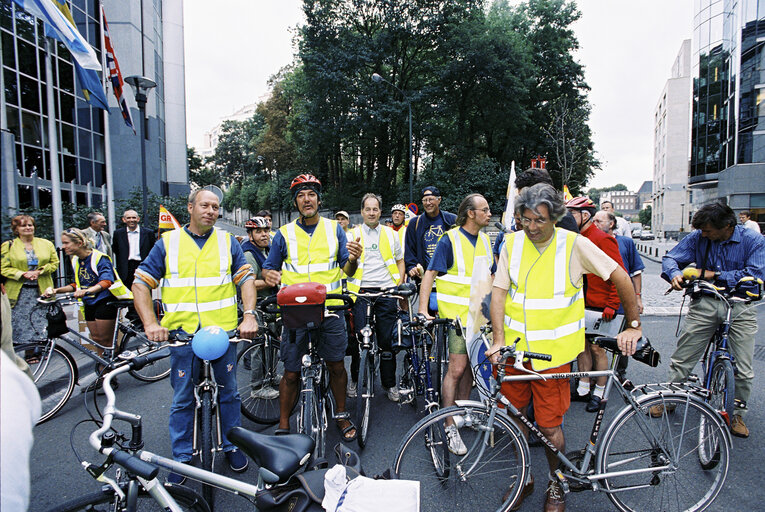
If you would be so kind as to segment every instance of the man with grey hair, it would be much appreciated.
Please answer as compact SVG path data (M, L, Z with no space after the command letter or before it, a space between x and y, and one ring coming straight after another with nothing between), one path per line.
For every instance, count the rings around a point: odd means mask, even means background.
M111 236L105 229L107 223L104 216L101 212L94 211L87 214L87 218L89 226L84 230L87 234L89 238L93 240L95 249L108 255L113 261L113 255L111 243Z
M623 217L616 216L613 204L611 201L606 200L601 203L601 210L615 215L616 221L616 226L613 230L613 236L623 236L629 238L633 237L631 234L630 223Z
M351 229L349 238L360 241L363 251L358 261L358 267L355 274L347 279L348 292L369 292L376 293L401 284L406 277L402 249L397 235L391 228L380 223L382 210L381 197L372 193L368 193L363 196L361 203L361 213L364 223ZM396 364L395 355L392 351L392 340L393 328L396 322L397 304L394 298L379 298L372 306L375 322L377 340L380 350L380 380L389 400L398 402L400 397L396 382ZM353 313L356 338L361 338L361 330L367 323L367 303L354 297ZM355 394L359 371L358 356L352 360L349 388L350 394ZM358 343L350 338L351 351L358 351Z
M561 196L549 184L538 184L525 189L515 200L515 211L524 230L507 235L500 256L493 286L490 310L493 329L493 346L485 353L495 365L499 360L499 348L517 343L519 349L552 355L551 362L534 360L523 364L525 368L542 374L568 372L571 363L584 348L585 335L583 279L585 273L595 274L614 283L625 309L629 327L617 336L619 348L626 355L631 355L642 333L636 299L629 276L620 266L584 236L554 227L556 223L566 212ZM534 381L520 381L503 384L502 393L525 415L533 395L534 417L541 431L558 450L565 451L565 441L562 427L563 417L570 404L569 381L557 379ZM545 448L551 477L546 492L545 511L565 511L565 497L560 483L554 476L559 461L554 453ZM533 492L533 477L524 483L521 500ZM524 373L507 365L508 376ZM518 425L528 435L525 425Z

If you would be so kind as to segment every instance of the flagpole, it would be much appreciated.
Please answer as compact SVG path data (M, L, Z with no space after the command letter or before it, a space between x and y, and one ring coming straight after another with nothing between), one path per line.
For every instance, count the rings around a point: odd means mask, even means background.
M107 215L109 230L110 234L114 232L116 225L114 198L114 187L110 135L109 110L104 110L102 114L103 118L104 132L104 147L107 193ZM102 74L102 82L108 106L108 90L106 85L108 70L105 64L106 49L104 31L104 15L103 6L100 7L100 34L101 52Z
M52 220L54 235L54 245L59 245L63 229L62 225L63 217L61 199L60 174L58 148L58 137L56 127L56 123L54 91L52 80L51 47L52 43L50 37L46 37L45 54L46 90L47 95L48 117L48 140L50 156L49 160L50 166L52 197ZM63 267L63 259L62 257L60 267Z

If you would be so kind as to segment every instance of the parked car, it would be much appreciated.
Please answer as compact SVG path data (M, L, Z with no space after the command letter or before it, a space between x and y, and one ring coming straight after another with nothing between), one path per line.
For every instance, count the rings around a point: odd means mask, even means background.
M640 239L643 240L654 240L655 238L654 234L652 232L643 230L640 234Z

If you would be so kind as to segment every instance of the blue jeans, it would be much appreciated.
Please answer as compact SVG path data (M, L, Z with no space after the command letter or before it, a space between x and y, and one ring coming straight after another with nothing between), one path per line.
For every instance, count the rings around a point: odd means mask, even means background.
M190 344L179 347L171 347L171 385L174 391L173 401L169 417L169 431L172 447L173 457L176 461L187 462L192 460L193 424L195 405L194 388L196 380L201 372L201 361L195 357ZM218 385L218 400L224 452L236 448L224 435L233 427L242 425L240 412L241 402L237 387L236 376L236 344L231 343L226 353L220 358L211 362L214 377Z

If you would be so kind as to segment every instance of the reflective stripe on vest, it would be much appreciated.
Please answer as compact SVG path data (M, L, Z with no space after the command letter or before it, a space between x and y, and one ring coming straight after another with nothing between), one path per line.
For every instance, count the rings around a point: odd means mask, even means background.
M479 232L475 247L470 241L457 227L446 232L444 236L448 236L452 246L453 264L446 274L436 277L436 288L439 314L441 317L453 319L459 316L463 324L466 324L468 317L471 286L474 264L477 258L484 256L484 261L489 264L492 257L491 244L489 237L484 232Z
M522 231L508 235L502 251L507 252L510 287L505 302L505 341L509 345L519 338L518 347L524 350L552 354L550 362L533 360L532 365L535 370L557 367L573 360L584 348L584 298L582 289L572 284L569 273L569 264L577 234L556 228L553 240L541 254Z
M402 252L402 258L405 257L405 249L406 251L405 242L407 226L402 226L396 233L398 236Z
M390 228L380 224L381 229L379 240L379 248L384 264L390 275L391 279L390 287L396 286L400 278L399 270L395 259L394 250L396 233ZM366 251L364 251L359 260L357 269L353 277L347 277L347 286L349 291L358 292L361 286L363 278L363 271L365 263L365 257ZM360 238L362 247L365 247L363 230L360 226L350 230L350 235L353 239ZM353 296L354 302L357 298Z
M97 267L99 262L102 257L106 257L112 267L115 279L109 289L110 293L117 299L133 299L133 294L122 282L115 267L114 266L110 257L104 253L94 249L90 261L90 266L93 273L97 276L98 272ZM79 258L73 255L72 261L75 277L75 282L78 289L81 288L79 281Z
M282 264L282 286L307 282L323 283L327 289L327 293L341 293L342 287L341 283L342 271L338 262L339 247L337 235L337 222L320 217L319 222L311 235L297 225L296 220L279 228L287 247L287 255ZM327 301L327 305L340 304L341 301L332 300Z
M162 326L171 329L182 328L191 334L201 327L218 326L226 330L236 329L237 323L236 288L232 281L231 272L231 235L225 231L214 227L212 232L201 249L193 238L183 228L163 233L162 238L166 249L165 272L160 284L162 288L162 298L166 312L161 322Z

